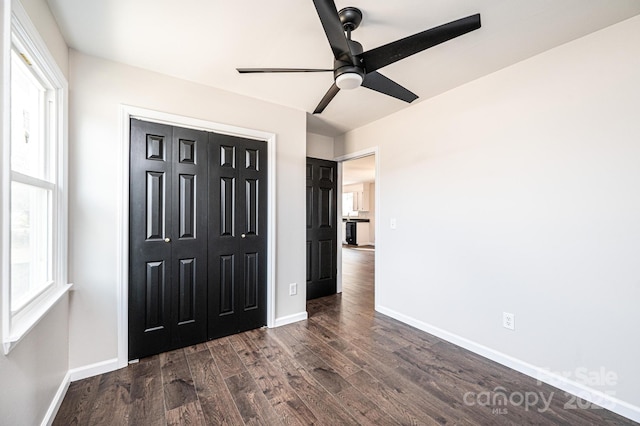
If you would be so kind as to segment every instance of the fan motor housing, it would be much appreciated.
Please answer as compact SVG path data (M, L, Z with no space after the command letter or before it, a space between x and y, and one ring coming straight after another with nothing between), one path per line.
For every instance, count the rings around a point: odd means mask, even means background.
M334 79L341 75L345 73L356 73L364 78L365 72L363 67L355 65L352 61L347 58L334 61ZM353 40L348 40L349 45L351 53L355 56L359 55L363 53L363 49L362 45L358 42Z
M334 76L334 80L341 75L347 73L354 73L359 74L363 79L365 75L364 70L360 67L355 66L349 62L339 61L335 61Z

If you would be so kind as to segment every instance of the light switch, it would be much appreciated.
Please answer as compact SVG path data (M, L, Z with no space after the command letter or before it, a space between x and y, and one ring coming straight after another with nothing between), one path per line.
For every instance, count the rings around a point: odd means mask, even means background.
M396 220L396 218L391 218L390 221L390 228L392 229L396 229L397 225Z

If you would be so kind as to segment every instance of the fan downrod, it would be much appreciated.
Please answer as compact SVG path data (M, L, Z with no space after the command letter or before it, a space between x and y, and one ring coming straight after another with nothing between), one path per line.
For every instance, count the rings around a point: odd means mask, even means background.
M345 32L349 33L354 30L358 28L361 22L363 17L362 13L358 8L352 7L345 7L338 12L339 18Z

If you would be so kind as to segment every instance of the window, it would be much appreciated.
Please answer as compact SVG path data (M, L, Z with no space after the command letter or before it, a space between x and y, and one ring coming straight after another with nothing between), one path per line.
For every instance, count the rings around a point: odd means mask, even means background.
M354 193L352 192L345 192L344 194L343 192L343 197L342 210L343 210L342 214L345 218L346 217L350 216L351 212L355 210L354 205Z
M9 91L2 94L9 99L3 101L10 111L3 114L3 128L8 128L9 140L3 138L2 173L2 238L9 241L3 241L2 276L3 306L3 346L6 353L30 330L68 289L66 281L66 153L65 132L67 83L23 9L16 1L12 5L10 52L2 52L9 65L8 69Z

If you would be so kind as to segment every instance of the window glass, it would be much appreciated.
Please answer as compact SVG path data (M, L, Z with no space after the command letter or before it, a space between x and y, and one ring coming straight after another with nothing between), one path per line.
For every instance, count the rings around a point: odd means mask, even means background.
M10 203L10 267L11 285L10 310L15 313L20 310L50 286L54 280L53 222L54 214L52 206L54 193L55 175L51 162L55 156L55 133L49 128L55 120L49 120L47 115L55 112L49 99L54 96L54 91L48 89L40 77L41 71L15 44L11 51L11 167L12 175Z
M13 182L11 186L11 250L10 254L11 262L11 310L16 311L20 309L52 283L52 224L51 191L33 186Z
M50 168L48 163L50 147L46 132L46 89L38 80L26 58L19 53L12 49L11 62L11 170L40 179L50 180Z
M346 192L348 193L343 193L343 202L342 204L343 216L349 216L350 214L354 209L354 193L350 192Z

